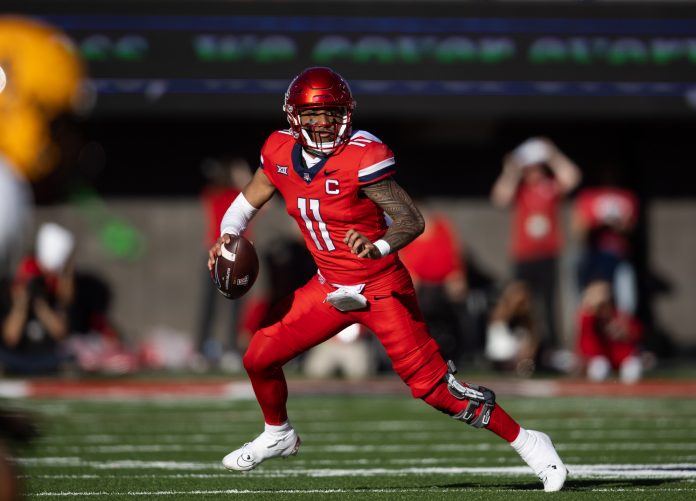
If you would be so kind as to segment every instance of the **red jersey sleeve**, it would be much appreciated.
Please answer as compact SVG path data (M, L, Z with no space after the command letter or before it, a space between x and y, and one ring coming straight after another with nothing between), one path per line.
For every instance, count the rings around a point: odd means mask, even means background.
M363 185L370 184L395 174L396 170L394 155L391 149L381 142L371 142L365 146L365 152L362 156L360 161L358 173L358 184Z

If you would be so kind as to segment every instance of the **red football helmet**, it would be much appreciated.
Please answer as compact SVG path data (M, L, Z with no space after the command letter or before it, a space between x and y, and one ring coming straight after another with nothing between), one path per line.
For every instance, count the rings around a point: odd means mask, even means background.
M344 78L329 68L323 67L313 67L305 70L292 80L285 95L284 108L295 140L310 152L326 155L333 153L342 145L346 143L352 131L352 115L355 105L349 85ZM339 116L333 120L326 120L326 117L316 123L309 121L303 125L300 117L301 113L310 109L327 109L340 110Z

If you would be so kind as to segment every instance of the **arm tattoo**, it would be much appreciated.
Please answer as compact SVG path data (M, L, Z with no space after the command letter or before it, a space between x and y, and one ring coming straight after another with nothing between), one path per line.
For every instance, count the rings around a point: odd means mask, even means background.
M424 219L408 194L392 179L388 178L366 186L362 188L363 193L386 212L393 221L383 238L388 243L393 251L403 248L424 231Z

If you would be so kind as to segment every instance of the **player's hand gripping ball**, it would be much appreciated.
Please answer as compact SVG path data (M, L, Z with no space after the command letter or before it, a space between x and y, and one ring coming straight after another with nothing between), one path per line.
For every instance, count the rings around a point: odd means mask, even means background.
M215 257L215 262L211 271L211 277L220 293L229 299L237 299L249 291L255 282L259 269L259 260L253 244L242 236L230 235L230 242L221 246L222 254Z

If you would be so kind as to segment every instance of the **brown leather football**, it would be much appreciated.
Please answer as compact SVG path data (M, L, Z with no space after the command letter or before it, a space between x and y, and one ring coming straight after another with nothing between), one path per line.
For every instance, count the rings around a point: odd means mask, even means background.
M251 289L257 277L259 269L259 260L255 249L252 243L244 237L232 235L229 243L222 246L222 255L217 256L211 273L211 277L220 293L229 299L238 299Z

